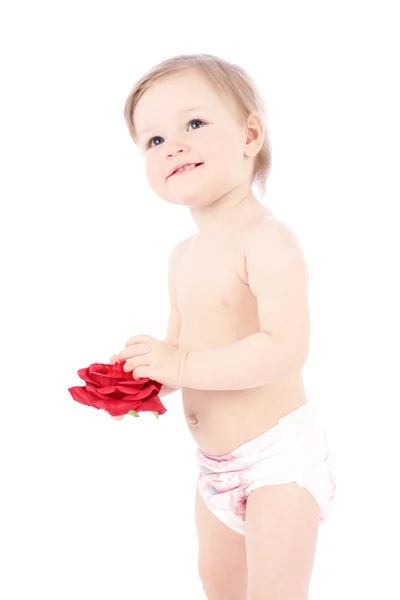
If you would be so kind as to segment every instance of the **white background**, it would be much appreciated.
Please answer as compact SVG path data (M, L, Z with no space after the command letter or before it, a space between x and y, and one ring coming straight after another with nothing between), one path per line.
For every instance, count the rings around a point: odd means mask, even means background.
M167 261L172 245L195 230L186 208L165 204L148 188L140 155L130 138L123 117L123 104L134 82L153 65L177 53L208 52L241 64L255 78L267 103L274 161L265 202L300 238L311 273L312 344L304 374L309 400L318 408L325 423L336 468L337 500L334 512L321 528L310 599L400 598L398 576L399 504L399 304L399 69L399 23L395 16L396 2L244 2L156 3L74 1L22 2L8 0L0 8L1 280L1 561L0 596L6 600L33 598L48 600L204 598L197 574L197 551L193 507L196 477L195 445L185 425L179 392L164 401L169 411L158 421L149 415L116 422L107 415L74 402L66 389L81 383L76 370L95 362L105 362L138 332L163 338L168 314Z

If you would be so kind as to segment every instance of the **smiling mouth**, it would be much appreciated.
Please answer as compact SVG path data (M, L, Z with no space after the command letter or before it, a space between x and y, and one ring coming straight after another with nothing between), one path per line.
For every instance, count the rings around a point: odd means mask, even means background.
M171 174L169 177L170 178L176 175L182 175L188 172L194 171L197 167L201 166L205 163L197 163L196 162L195 167L187 169L178 170Z

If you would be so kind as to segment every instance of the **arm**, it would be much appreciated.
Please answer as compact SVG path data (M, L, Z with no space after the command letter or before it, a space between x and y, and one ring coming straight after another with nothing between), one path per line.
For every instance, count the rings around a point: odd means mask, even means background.
M168 342L177 347L179 347L179 342L181 327L181 315L179 309L177 300L176 277L180 262L189 242L192 238L190 237L180 242L173 250L169 259L168 276L168 283L170 306L170 312L166 336L164 341ZM164 397L178 390L180 388L173 388L163 385L159 394L160 397Z
M297 239L288 227L277 221L262 220L252 232L245 244L245 258L249 288L256 298L260 327L258 332L226 346L206 350L189 352L182 374L181 386L201 390L237 390L254 388L273 382L302 367L307 358L309 348L310 326L308 298L308 276L307 267Z

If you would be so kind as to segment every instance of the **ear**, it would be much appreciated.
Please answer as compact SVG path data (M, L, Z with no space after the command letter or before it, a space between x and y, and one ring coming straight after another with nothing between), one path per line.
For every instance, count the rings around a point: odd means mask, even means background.
M253 157L257 155L260 150L262 146L264 141L265 133L264 127L260 117L257 113L252 113L248 118L246 128L246 137L245 148L244 152L245 156Z

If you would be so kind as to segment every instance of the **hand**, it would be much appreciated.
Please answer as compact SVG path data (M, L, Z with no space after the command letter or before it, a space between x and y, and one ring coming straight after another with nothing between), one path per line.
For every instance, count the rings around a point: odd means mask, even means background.
M132 371L133 379L148 378L154 380L162 384L172 388L179 388L184 367L186 362L187 354L176 347L166 342L157 340L151 336L143 335L139 335L131 338L127 341L125 348L118 355L118 361L126 361L124 368L125 373Z

